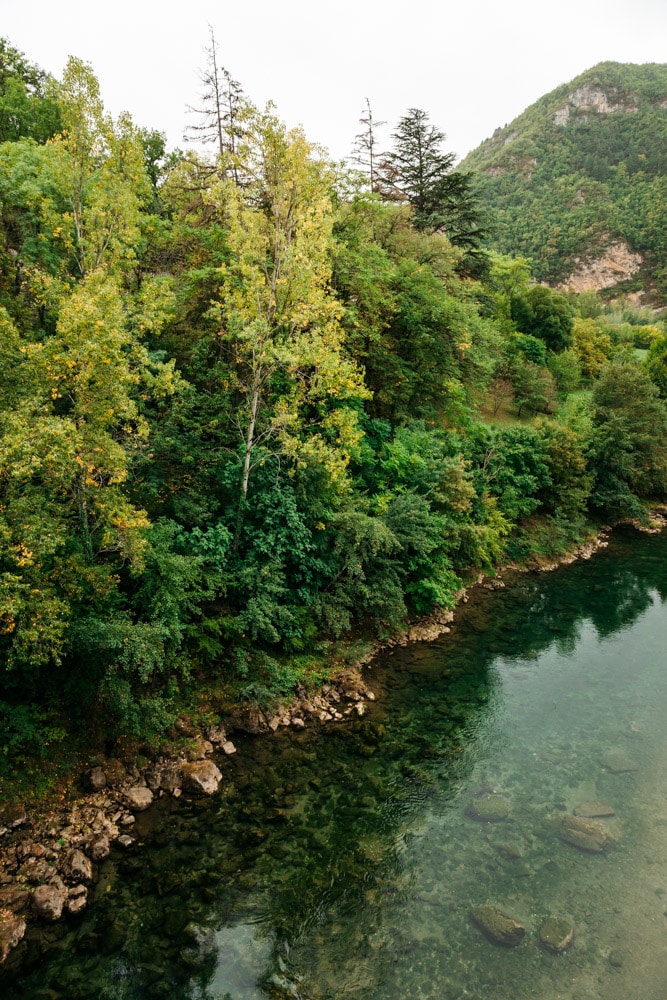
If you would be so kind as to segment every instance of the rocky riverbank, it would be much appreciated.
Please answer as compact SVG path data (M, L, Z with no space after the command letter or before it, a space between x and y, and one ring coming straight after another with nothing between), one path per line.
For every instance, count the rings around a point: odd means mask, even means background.
M113 851L138 849L137 818L164 797L180 798L215 795L225 783L225 761L236 752L234 733L270 734L284 728L302 729L307 726L329 724L366 713L375 696L362 677L362 667L383 650L422 641L431 641L449 631L456 612L441 610L413 624L388 642L375 644L355 665L342 669L316 693L299 686L292 701L269 713L252 707L221 718L200 733L186 717L178 720L172 740L142 766L132 759L105 758L91 762L78 787L72 790L61 805L39 813L17 806L0 815L0 963L11 969L20 963L22 941L31 922L51 923L63 918L74 918L86 908L97 865ZM527 567L547 571L578 559L586 559L606 544L606 528L598 537L552 563ZM507 566L492 578L482 576L457 595L458 603L467 603L473 588L500 589L521 567Z

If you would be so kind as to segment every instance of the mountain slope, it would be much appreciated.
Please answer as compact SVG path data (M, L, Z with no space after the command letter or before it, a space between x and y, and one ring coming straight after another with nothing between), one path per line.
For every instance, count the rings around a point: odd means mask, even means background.
M616 286L625 290L649 290L657 300L667 302L667 64L631 65L605 61L541 98L511 123L498 130L467 157L461 169L476 171L480 193L490 208L495 227L493 243L500 252L531 257L537 278L550 284L578 290Z

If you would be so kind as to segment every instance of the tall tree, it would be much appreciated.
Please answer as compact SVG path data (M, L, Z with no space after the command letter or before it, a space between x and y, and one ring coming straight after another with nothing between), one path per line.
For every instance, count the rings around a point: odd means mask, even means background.
M240 491L245 503L253 470L271 452L298 466L314 462L323 465L334 480L343 478L350 452L360 435L356 423L355 403L366 395L360 372L343 352L342 309L331 290L331 238L333 215L330 194L332 177L299 130L289 131L269 112L254 116L245 146L244 171L254 180L245 192L228 181L223 186L229 222L228 242L231 262L222 269L224 286L219 305L223 339L233 360L232 382L242 401L238 413L243 452Z
M362 130L356 135L353 153L353 160L361 166L368 174L371 193L378 193L381 189L380 160L381 154L378 141L377 132L382 126L386 125L386 121L378 121L374 118L370 101L366 97L366 106L359 120Z
M189 111L200 119L186 130L186 138L204 143L214 143L220 161L229 160L228 168L236 183L240 180L237 156L239 145L244 136L243 117L247 102L241 85L219 61L217 44L213 28L209 25L209 44L205 47L206 65L199 76L203 87L200 107L189 107Z
M473 185L473 174L454 171L455 153L442 151L446 135L430 123L427 112L413 107L399 122L393 135L395 148L387 158L383 187L386 194L406 200L413 207L413 223L418 230L426 232L440 232L447 236L451 243L464 251L464 269L474 273L487 270L479 250L487 235L478 198Z

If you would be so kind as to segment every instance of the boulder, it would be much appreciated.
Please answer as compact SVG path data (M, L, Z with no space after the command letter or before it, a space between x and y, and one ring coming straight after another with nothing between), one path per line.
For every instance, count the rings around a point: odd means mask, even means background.
M14 914L20 914L25 910L30 900L30 895L28 891L16 885L10 885L0 889L0 912L10 911Z
M91 883L93 878L93 867L91 862L81 850L73 850L67 858L63 869L66 876L70 881L77 883Z
M566 815L562 818L560 836L565 842L581 850L591 853L604 853L614 845L614 841L606 828L599 822L571 815Z
M40 885L32 892L32 905L35 912L38 916L49 922L54 922L60 919L67 896L66 890L60 886L56 885Z
M22 919L16 916L10 910L0 909L0 966L5 961L11 950L17 946L24 936L26 929L26 922Z
M170 792L181 786L182 780L181 764L170 761L165 763L164 761L157 764L148 771L146 777L147 783L150 789L154 792L161 789Z
M223 775L213 761L208 760L185 763L182 768L183 786L189 792L195 794L214 795L218 790Z
M95 766L84 775L84 784L87 790L94 792L100 791L106 787L107 783L107 777L102 767L100 766Z
M493 794L488 794L475 798L470 802L465 811L466 815L478 822L491 823L506 821L509 817L509 805L506 799L499 795Z
M126 790L123 797L128 807L135 812L140 812L149 808L153 801L153 794L149 788L142 786L133 786Z
M574 926L572 921L567 917L557 915L553 915L545 919L539 931L539 940L541 945L548 951L555 953L559 953L565 951L573 941L574 935Z
M525 935L525 928L522 924L493 905L487 904L473 908L470 912L470 917L473 923L491 943L504 947L516 947L523 939Z
M91 840L88 847L88 853L93 861L98 862L106 858L110 852L110 844L109 837L105 834L100 834Z
M72 888L69 893L66 906L70 915L75 915L81 912L86 908L88 900L88 892L87 887L81 884Z

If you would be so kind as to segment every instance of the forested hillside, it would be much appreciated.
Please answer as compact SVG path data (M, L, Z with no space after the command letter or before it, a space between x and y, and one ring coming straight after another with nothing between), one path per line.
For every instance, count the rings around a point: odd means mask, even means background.
M495 217L492 245L504 253L521 254L532 259L535 276L553 286L568 284L578 289L618 285L625 291L645 289L661 304L667 299L667 271L664 266L667 235L667 64L628 65L603 62L538 100L514 121L500 129L465 159L463 167L477 172L479 191Z
M317 678L354 638L391 633L410 615L449 605L466 575L512 559L549 558L583 536L593 519L646 518L646 503L667 490L667 343L661 321L630 310L611 312L590 296L575 300L534 284L525 261L486 252L468 176L455 173L426 114L412 108L398 126L390 192L368 172L342 171L269 109L259 111L226 71L208 66L218 103L204 102L201 120L210 153L166 151L163 137L106 114L92 68L71 58L61 81L52 80L4 41L0 54L0 747L8 768L19 754L45 755L77 727L152 738L164 731L181 701L207 686L228 685L235 697L262 703L290 692L299 679ZM418 157L428 139L429 171Z

